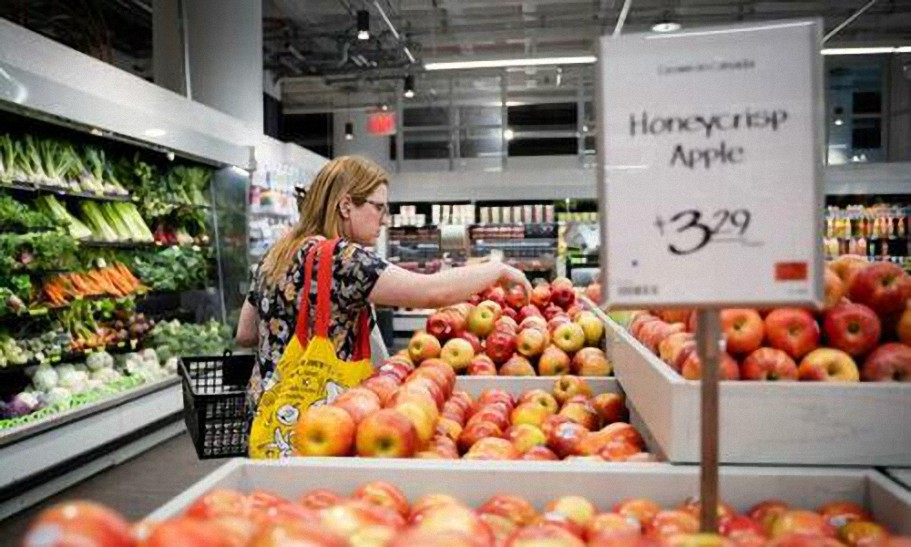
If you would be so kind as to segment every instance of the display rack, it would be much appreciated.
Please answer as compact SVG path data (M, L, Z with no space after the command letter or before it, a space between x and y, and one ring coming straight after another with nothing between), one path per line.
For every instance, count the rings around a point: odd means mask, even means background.
M883 196L840 198L830 197L826 212L826 227L824 245L826 258L832 260L846 254L863 256L876 261L888 261L902 265L907 269L911 263L911 208L907 205L911 200L911 196L885 195Z

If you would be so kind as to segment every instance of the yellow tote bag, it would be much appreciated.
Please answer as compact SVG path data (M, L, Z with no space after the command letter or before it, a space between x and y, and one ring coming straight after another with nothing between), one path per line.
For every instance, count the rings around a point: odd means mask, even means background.
M339 360L334 345L328 334L331 310L332 265L338 239L323 241L313 246L306 256L304 282L302 289L295 332L279 360L271 380L260 398L251 429L248 448L250 459L277 459L294 455L293 440L295 426L301 413L311 406L329 404L344 391L359 384L374 372L370 358L370 334L369 307L362 312L358 322L357 345L352 362ZM314 336L308 339L309 313L309 298L314 260L318 261L316 320Z

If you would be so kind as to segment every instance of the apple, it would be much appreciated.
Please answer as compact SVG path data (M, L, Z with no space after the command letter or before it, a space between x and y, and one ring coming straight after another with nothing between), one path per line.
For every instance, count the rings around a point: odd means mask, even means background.
M490 406L499 403L506 407L507 411L511 411L515 406L515 402L511 394L503 389L495 388L485 389L478 397L475 406L478 409L485 406Z
M459 532L465 534L477 542L476 545L492 545L493 535L489 528L480 518L478 514L460 503L451 503L431 506L412 516L411 521L416 528L436 532ZM448 545L445 543L434 543L433 545Z
M298 504L308 509L318 510L333 506L341 502L345 499L338 494L328 489L317 489L311 491L300 497L297 501Z
M822 515L814 512L802 510L788 510L779 515L772 524L770 534L771 538L778 538L787 534L802 534L815 535L827 537L834 537L835 533L835 529L830 525Z
M700 358L696 352L691 352L681 368L681 374L685 379L692 380L700 380L702 376L702 366ZM721 355L721 361L719 365L720 377L721 380L736 380L740 379L740 372L736 361L726 352Z
M448 399L451 395L455 385L455 373L451 367L443 361L441 366L422 366L410 375L408 381L409 382L422 378L428 379L436 384L443 393L444 398Z
M600 423L599 416L589 402L577 402L569 401L561 409L558 414L567 418L571 421L581 425L590 431L598 430Z
M679 332L670 335L660 342L658 348L658 355L661 360L670 365L676 360L676 357L681 350L684 344L688 341L695 340L695 334L687 332Z
M461 316L457 311L451 308L447 308L433 313L428 319L425 328L426 332L436 337L441 341L445 341L457 335L465 330L466 322L466 318Z
M555 382L553 392L554 397L561 406L564 403L570 398L577 395L584 395L589 398L592 394L591 387L587 384L583 378L577 376L567 375L562 375Z
M43 510L31 526L22 542L23 546L55 545L60 546L96 546L127 547L135 544L131 535L130 525L122 516L103 505L87 501L67 501ZM12 532L4 535L13 544Z
M572 306L575 302L575 293L571 283L568 284L559 282L561 278L557 278L551 285L551 302L556 305L565 310Z
M524 527L517 531L507 542L505 547L541 547L545 546L562 547L585 547L585 543L577 536L564 527L551 523L546 522Z
M523 319L519 325L518 330L521 331L531 328L539 329L549 334L548 323L542 316L536 315L532 315Z
M763 320L755 309L726 309L721 312L722 326L727 343L727 351L734 354L749 354L760 347L765 336L765 328Z
M878 315L883 316L902 312L905 308L911 286L907 275L901 267L889 262L876 262L867 265L856 274L849 284L849 297L852 302L863 304L873 309Z
M517 351L525 357L534 357L538 356L542 353L549 342L549 336L546 330L542 330L535 328L527 328L520 331L516 339Z
M468 330L475 335L484 338L494 330L494 326L498 318L498 314L494 310L495 303L490 302L490 305L476 307L469 313L467 324Z
M459 450L456 442L447 437L440 436L436 436L431 440L430 449L444 459L459 459Z
M611 374L612 370L612 366L608 360L603 350L593 347L585 347L578 351L574 356L571 362L571 370L573 374L584 376L607 376Z
M350 414L356 426L367 416L381 409L382 405L379 396L374 392L364 387L356 387L343 392L331 405L342 409Z
M638 540L641 530L639 523L617 513L610 512L597 514L588 521L585 531L585 537L589 542L593 542L597 536L605 540L610 536L634 538Z
M887 343L877 348L867 358L863 365L862 378L867 381L888 381L911 382L911 347L898 343Z
M446 400L442 389L433 380L423 377L411 378L399 387L393 396L392 401L404 396L404 394L412 394L426 397L432 400L435 404L438 410L441 409Z
M480 302L475 306L487 308L492 311L497 318L501 316L504 310L503 309L502 304L495 301L487 299Z
M561 376L569 373L571 369L571 359L567 353L555 345L551 344L545 348L538 361L538 371L541 376Z
M880 545L889 535L888 531L882 526L872 522L860 521L853 521L846 524L838 530L838 536L842 541L851 546L857 546Z
M817 534L789 533L775 538L764 544L768 547L844 547L844 544L833 538Z
M853 357L857 357L865 355L874 349L879 341L881 333L881 324L879 318L873 310L861 304L843 303L826 312L823 327L830 347L844 351Z
M509 440L495 437L487 437L479 440L471 446L463 459L474 460L515 460L521 455L513 444Z
M374 481L363 484L353 492L352 498L357 499L396 511L404 518L408 517L410 510L407 498L397 487L387 482L381 481Z
M481 340L474 334L468 331L460 333L458 337L467 341L471 344L472 349L475 354L481 353L483 350L483 346Z
M492 287L486 291L486 293L482 295L482 298L496 303L502 308L505 304L505 299L506 293L505 289L501 286L497 285Z
M348 499L330 508L322 510L320 514L320 523L328 529L342 537L349 538L363 528L376 525L391 527L395 529L403 528L405 524L405 518L394 509L384 506L357 499Z
M582 496L569 496L563 496L550 501L545 507L545 512L550 513L556 513L564 516L572 522L584 529L597 513L595 506L587 499Z
M780 500L766 500L755 505L746 512L746 515L760 526L766 534L770 534L772 525L778 517L789 510L788 504Z
M604 324L593 312L587 311L582 311L574 318L574 322L580 325L583 330L586 345L595 347L599 345L604 333Z
M834 501L825 504L818 508L816 512L823 516L826 521L835 528L840 528L849 522L860 521L868 521L872 520L871 515L858 504L850 501Z
M561 318L561 322L571 322L571 318L566 311L566 310L551 302L542 312L544 317L549 323L556 318Z
M566 314L561 311L547 318L547 325L548 331L552 334L560 326L565 324L572 323L572 319Z
M398 383L402 383L409 375L413 370L412 366L401 361L394 361L390 359L385 361L376 371L376 375L387 375L393 377Z
M525 423L514 425L508 428L505 433L505 438L509 440L515 447L519 454L524 454L536 446L545 446L547 442L547 438L538 426Z
M466 426L481 422L488 422L497 426L500 430L504 430L509 427L510 423L509 418L509 411L501 405L498 404L485 407L476 412L468 421Z
M516 351L516 336L500 331L494 331L486 340L486 346L485 353L492 359L495 364L501 364L506 362Z
M580 325L570 322L558 326L553 332L553 343L559 348L568 353L574 353L578 351L584 346L585 340L584 331Z
M742 379L746 380L773 381L781 380L786 381L798 379L797 365L788 354L781 350L766 347L755 350L744 361L740 370Z
M489 499L477 509L478 513L496 515L505 518L509 520L518 526L526 526L532 524L538 516L538 514L534 507L524 498L512 495L495 495Z
M550 303L551 297L551 287L546 283L539 283L532 290L529 300L531 304L536 306L539 308L545 308Z
M617 422L626 421L627 415L624 396L618 393L602 393L594 396L591 400L591 404L598 415L602 423L606 425Z
M650 522L645 528L645 535L656 538L665 538L680 534L689 534L698 533L700 526L699 519L687 512L678 510L663 510L656 514Z
M521 325L529 319L535 317L540 319L546 321L544 314L540 309L533 305L529 304L518 310L516 317L516 319L519 323L521 330Z
M506 304L512 308L518 310L529 303L529 294L527 294L524 287L520 285L515 285L506 292Z
M576 321L581 313L586 310L578 300L576 300L575 303L566 309L566 312L573 321Z
M510 307L506 307L503 311L503 316L507 317L514 320L515 321L517 321L518 316L518 312L514 309Z
M465 453L477 442L481 439L489 437L494 437L503 438L503 432L501 428L490 422L481 421L467 424L460 435L457 442L460 453Z
M827 267L824 273L824 310L828 310L835 307L842 301L846 294L847 288L845 284L842 280L832 269Z
M616 452L619 448L623 452L627 452L631 455L642 451L645 447L643 439L637 430L630 424L623 422L614 422L616 423L610 424L586 437L583 448L583 453L587 455L600 454L613 445L620 444L628 445L625 447L618 447L614 446L612 452Z
M681 510L688 513L697 518L699 518L701 513L701 503L698 497L688 497L679 508ZM720 521L727 517L733 516L737 514L735 510L729 505L721 501L719 501L716 508L716 514L719 520Z
M896 327L896 332L900 342L906 345L911 345L911 307L907 307L899 317Z
M559 410L559 406L554 396L542 389L535 389L522 393L517 400L517 404L532 403L548 408L553 415Z
M654 321L645 325L640 332L640 341L651 352L655 353L659 352L660 344L671 335L686 331L686 326L682 323L666 323L662 321Z
M295 426L292 444L295 454L302 456L344 456L350 453L354 441L356 428L355 419L344 409L332 406L311 407L304 412Z
M419 447L425 446L430 440L434 436L436 423L433 416L426 411L426 407L413 400L409 400L395 405L393 409L398 412L409 420L413 426L419 443Z
M383 409L365 418L357 428L356 443L357 455L364 457L409 457L413 455L418 445L417 433L413 424L404 414L392 409Z
M536 446L524 453L520 458L521 460L530 461L556 461L560 459L554 452L545 446Z
M495 323L494 328L494 332L498 331L513 335L517 334L519 329L519 325L514 318L504 315L499 318Z
M653 501L645 498L637 498L622 501L616 504L612 509L613 512L634 520L639 523L643 530L650 525L655 516L661 511L661 507Z
M441 345L439 339L432 335L424 331L417 331L410 340L408 346L408 352L409 356L413 362L419 364L426 359L438 357L441 350Z
M541 428L545 420L554 414L552 410L548 408L535 403L527 402L519 405L510 413L510 421L513 426L525 424Z
M799 359L819 346L820 331L819 326L811 314L805 310L790 308L782 308L772 311L765 319L766 336L771 347L785 351L794 359Z
M859 371L851 356L840 350L829 348L819 348L806 355L799 365L798 372L800 380L815 381L831 381L854 382L859 381Z
M490 529L493 535L494 546L503 546L513 534L515 534L520 527L505 517L488 513L479 513L479 517ZM435 543L432 547L436 547L440 543Z
M445 343L440 354L441 359L450 365L456 373L465 372L469 364L474 357L474 350L470 342L461 338L452 338Z
M186 517L180 517L155 524L141 544L145 547L163 547L173 545L191 546L226 545L229 539L225 534L226 529L210 521L204 521ZM87 523L75 528L69 523L55 525L41 525L31 530L21 544L25 546L54 545L59 546L114 546L119 545L128 546L136 544L129 538L120 543L118 538L106 537ZM257 533L250 544L267 546L276 545L272 543L265 543L258 539L263 534ZM329 541L326 536L326 546L341 547L344 543ZM309 531L312 524L295 524Z
M703 533L684 533L672 535L665 538L661 541L662 547L736 547L748 547L744 545L737 545L728 539L713 533ZM753 545L764 545L761 543L759 544L753 543Z
M846 287L850 287L853 277L861 270L865 268L869 263L866 257L858 255L849 254L840 256L834 261L827 265L845 284Z
M392 376L384 375L370 377L359 386L373 391L379 397L381 404L385 406L389 402L401 383Z
M467 370L467 374L471 376L497 376L497 371L496 366L488 356L483 354L481 355L477 355L469 364Z
M590 432L586 427L571 421L559 423L548 431L548 447L556 453L560 458L564 458L574 455L582 455L580 447L582 442Z
M515 355L499 368L499 375L504 376L537 376L534 368L528 359L520 355Z
M630 321L629 330L633 337L640 341L641 330L649 323L662 320L658 317L648 313L642 313L637 315Z
M746 515L729 514L719 518L719 533L726 537L735 537L747 535L760 537L764 542L760 545L764 545L765 537L765 531L761 525ZM693 516L699 516L698 514Z
M449 438L455 441L457 441L462 431L463 427L458 421L445 417L441 417L436 423L434 431L435 435L441 435Z
M420 520L423 514L436 507L448 505L461 505L460 501L450 495L438 493L433 493L422 496L416 500L412 505L408 519L410 523Z
M409 528L403 533L396 535L392 542L387 544L382 544L382 547L434 547L438 546L455 547L483 547L488 545L481 540L473 537L467 532L452 530L437 531L418 528Z

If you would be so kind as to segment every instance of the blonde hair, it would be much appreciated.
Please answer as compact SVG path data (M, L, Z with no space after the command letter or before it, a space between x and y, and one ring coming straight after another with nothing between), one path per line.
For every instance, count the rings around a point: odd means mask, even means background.
M328 238L342 237L342 219L339 206L345 195L349 195L354 203L360 207L379 186L388 185L389 180L388 173L375 163L365 158L357 156L342 156L328 162L317 174L299 205L300 220L296 226L276 242L269 250L263 260L262 272L268 284L274 286L291 265L296 253L308 238L319 235Z

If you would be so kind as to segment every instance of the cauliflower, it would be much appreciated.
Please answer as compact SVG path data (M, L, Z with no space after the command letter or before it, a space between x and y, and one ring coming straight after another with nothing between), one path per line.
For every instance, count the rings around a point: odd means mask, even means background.
M60 374L58 385L60 387L68 389L72 394L77 395L83 393L86 389L86 384L89 378L87 372L72 370L68 370Z
M39 391L46 392L57 386L59 379L58 371L57 371L49 365L40 365L36 370L32 378L32 382L35 388Z
M90 371L96 371L105 368L109 368L114 366L114 358L107 352L102 351L100 352L94 353L88 356L86 360L86 365Z
M49 406L57 404L64 404L70 401L72 394L68 389L60 387L54 387L46 393L41 394L39 398L43 404Z
M159 365L160 362L156 350L151 348L148 348L143 350L139 353L140 357L146 362L152 364Z

